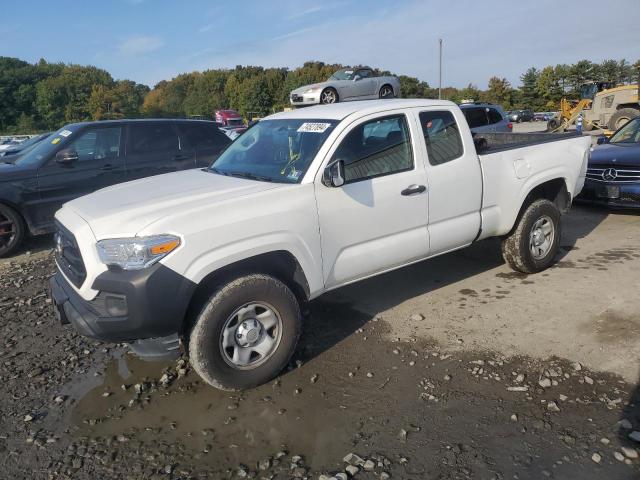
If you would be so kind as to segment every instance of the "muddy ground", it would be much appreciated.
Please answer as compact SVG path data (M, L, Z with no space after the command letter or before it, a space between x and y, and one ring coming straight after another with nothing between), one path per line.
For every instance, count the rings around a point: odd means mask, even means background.
M564 222L563 247L558 266L536 276L513 275L501 262L496 242L491 241L338 291L313 302L300 347L287 372L270 384L242 393L221 392L202 384L184 359L169 363L144 363L129 355L123 346L94 343L55 323L47 298L46 282L53 269L47 237L31 243L31 253L0 262L0 478L76 478L80 479L137 478L315 478L347 475L360 479L640 479L639 459L640 417L638 379L640 308L637 292L640 285L640 216L577 207Z

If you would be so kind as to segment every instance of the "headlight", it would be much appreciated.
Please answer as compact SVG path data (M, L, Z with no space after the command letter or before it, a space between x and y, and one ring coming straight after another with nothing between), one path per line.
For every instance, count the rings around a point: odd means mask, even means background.
M304 92L305 94L314 93L320 90L320 88L318 87L313 87L308 89Z
M109 265L118 266L125 270L138 270L146 268L152 265L164 257L177 248L180 244L180 238L172 235L159 235L155 236L115 239L108 239L97 242L97 249L100 259L104 264Z

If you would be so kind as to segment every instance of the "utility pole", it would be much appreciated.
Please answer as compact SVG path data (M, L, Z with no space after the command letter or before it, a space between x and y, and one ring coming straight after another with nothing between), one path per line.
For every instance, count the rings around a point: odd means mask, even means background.
M438 95L438 99L442 98L441 94L442 84L442 51L443 41L440 37L439 42L439 80Z

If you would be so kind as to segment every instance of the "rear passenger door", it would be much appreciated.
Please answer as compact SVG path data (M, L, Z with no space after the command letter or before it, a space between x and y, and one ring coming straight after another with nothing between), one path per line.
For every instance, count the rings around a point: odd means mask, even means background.
M195 167L195 154L191 152L181 150L179 136L174 122L170 121L140 122L135 121L128 124L126 166L128 180L132 180Z
M196 166L201 168L208 167L212 162L216 160L221 153L231 142L230 138L221 131L214 122L177 122L180 135L181 147L184 151L191 151L195 156L195 162Z
M427 161L427 172L429 191L429 222L430 256L470 244L478 234L480 226L480 214L483 180L479 161L470 135L464 130L459 129L459 125L464 125L465 120L458 111L434 109L415 109L416 119L419 123L422 136L420 147Z

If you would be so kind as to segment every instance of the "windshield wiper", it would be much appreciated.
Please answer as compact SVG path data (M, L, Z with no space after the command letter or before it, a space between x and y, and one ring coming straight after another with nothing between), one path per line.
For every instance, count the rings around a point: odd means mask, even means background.
M243 178L260 181L270 182L274 182L274 179L270 177L264 176L259 175L247 172L222 171L214 167L209 167L208 170L214 173L226 176L230 176L234 177Z
M246 172L226 172L226 174L230 176L249 179L261 181L272 182L275 180L270 177L264 176Z

